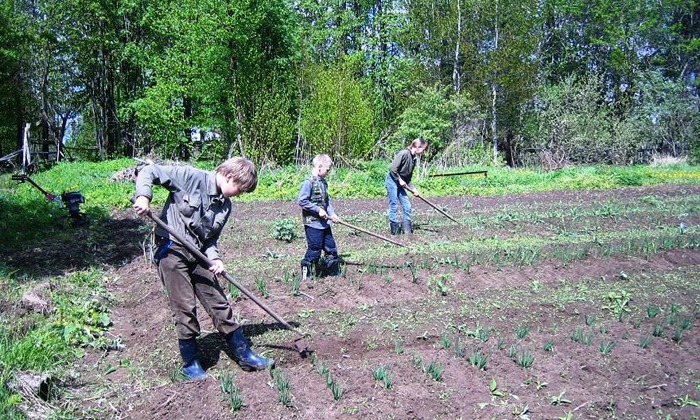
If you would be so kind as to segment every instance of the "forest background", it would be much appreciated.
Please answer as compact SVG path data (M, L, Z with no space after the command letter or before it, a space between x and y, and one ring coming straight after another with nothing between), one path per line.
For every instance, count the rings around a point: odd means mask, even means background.
M58 144L69 156L96 159L150 155L165 158L217 161L232 155L243 155L266 167L304 161L319 151L329 153L340 166L357 160L387 158L416 136L424 136L432 145L426 158L434 163L455 166L474 164L542 165L555 169L570 163L644 164L656 155L689 156L691 161L700 159L698 78L700 43L700 4L694 0L365 0L350 1L280 0L193 1L1 0L0 17L0 157L21 149L25 124L31 124L30 135L45 151Z

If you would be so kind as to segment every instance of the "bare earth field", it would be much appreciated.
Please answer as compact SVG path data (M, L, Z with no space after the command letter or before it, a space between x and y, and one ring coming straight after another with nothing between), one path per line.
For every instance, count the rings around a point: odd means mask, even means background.
M250 300L235 293L230 297L256 350L276 360L275 372L244 373L226 353L224 343L203 310L199 319L207 331L200 339L201 360L212 378L196 383L181 382L175 375L180 362L174 330L156 271L143 257L140 243L147 237L147 222L128 212L117 213L105 228L110 234L90 249L108 268L107 287L114 298L112 334L121 338L121 351L91 352L76 365L76 379L69 385L69 400L83 418L166 419L276 418L523 419L690 419L700 417L700 193L700 186L671 185L606 191L569 191L501 197L429 197L463 225L453 223L414 197L415 235L391 237L407 245L404 249L340 225L333 228L344 264L342 276L317 278L297 286L298 263L306 249L301 224L296 225L297 238L289 243L273 238L272 228L279 219L300 219L295 202L234 203L234 213L219 243L229 273L307 336L308 352L300 355L291 345L296 334L285 330ZM334 207L344 220L388 237L384 200L334 200ZM47 269L62 269L47 261Z

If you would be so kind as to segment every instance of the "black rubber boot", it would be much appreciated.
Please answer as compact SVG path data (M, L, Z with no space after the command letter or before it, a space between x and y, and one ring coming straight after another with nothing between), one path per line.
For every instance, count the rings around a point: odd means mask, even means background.
M336 276L340 275L340 263L338 258L334 256L327 256L325 260L326 269L326 273L330 276Z
M189 380L202 380L208 378L208 374L204 370L201 365L196 353L197 351L196 339L192 338L193 339L179 340L179 349L184 363L181 370L183 375Z
M397 235L401 233L401 228L398 222L391 222L390 220L390 231L391 235Z
M244 371L252 371L263 370L274 365L274 360L263 357L253 352L247 340L243 334L243 329L239 327L238 329L227 337L227 342L235 360Z
M411 234L413 233L412 222L409 220L403 220L402 222L403 232L406 234Z

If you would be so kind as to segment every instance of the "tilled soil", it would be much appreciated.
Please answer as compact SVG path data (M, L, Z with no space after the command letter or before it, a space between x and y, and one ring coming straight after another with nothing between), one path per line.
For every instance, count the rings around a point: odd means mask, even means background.
M181 382L175 375L180 362L167 304L154 267L141 254L144 221L129 213L115 214L113 242L120 246L95 245L108 270L107 287L117 300L110 334L120 337L124 347L119 351L91 352L76 365L77 379L71 386L71 403L82 418L176 419L265 418L475 418L631 418L690 418L700 416L700 285L700 250L685 239L698 234L700 186L670 185L605 191L569 191L501 197L434 197L429 199L464 223L459 227L414 198L415 235L391 237L409 246L400 248L339 225L333 228L344 264L342 276L318 278L294 288L298 264L305 250L303 235L288 243L273 239L272 228L279 219L299 217L295 202L234 202L234 214L219 244L229 272L301 332L308 332L309 354L300 355L291 345L296 335L284 330L250 300L235 294L230 298L256 350L276 359L276 372L288 379L290 398L284 401L270 372L245 373L231 359L204 310L198 314L205 332L199 341L202 362L212 378L199 382ZM385 200L334 200L334 206L343 219L386 236ZM639 239L620 239L639 230L652 236L669 231L681 218L688 231L665 248ZM232 379L243 407L235 411L229 393L222 391L222 379ZM493 250L489 245L523 240L522 247ZM569 259L563 249L570 245L583 253ZM391 381L373 378L383 367ZM616 240L626 247L605 247ZM474 365L486 358L483 370Z

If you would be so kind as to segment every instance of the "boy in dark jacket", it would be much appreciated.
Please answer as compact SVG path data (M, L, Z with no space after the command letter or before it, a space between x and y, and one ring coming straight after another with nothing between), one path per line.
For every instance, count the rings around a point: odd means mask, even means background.
M301 262L302 280L306 280L311 272L311 267L316 267L324 250L325 253L325 263L321 270L326 272L330 275L338 275L340 271L337 249L329 221L339 222L340 218L336 214L330 202L325 177L332 169L333 163L330 157L325 154L315 156L312 162L313 167L311 177L302 182L298 196L298 203L301 207L307 245L306 253Z

